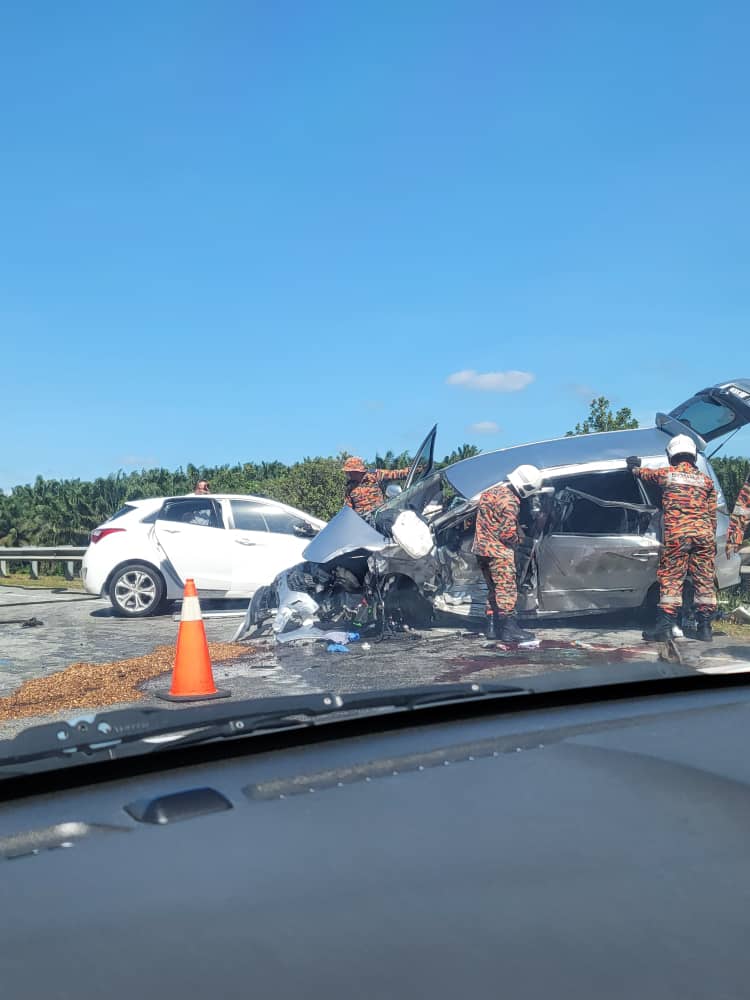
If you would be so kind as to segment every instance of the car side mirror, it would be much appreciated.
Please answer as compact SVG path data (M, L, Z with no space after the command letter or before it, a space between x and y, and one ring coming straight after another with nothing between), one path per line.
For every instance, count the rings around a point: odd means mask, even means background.
M318 529L308 522L299 521L294 524L294 533L300 537L307 538L314 538L318 533Z
M402 491L402 487L395 483L390 483L386 488L385 495L387 499L392 499L399 495Z

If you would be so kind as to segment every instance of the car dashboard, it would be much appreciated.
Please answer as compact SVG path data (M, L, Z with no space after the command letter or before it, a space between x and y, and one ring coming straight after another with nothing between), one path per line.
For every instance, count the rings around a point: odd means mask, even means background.
M282 998L306 996L413 997L495 996L596 998L746 996L748 964L745 923L750 887L747 859L750 822L750 692L744 685L713 688L704 677L701 690L615 698L603 693L473 713L353 721L171 754L73 769L65 779L15 779L4 787L0 815L0 876L3 885L0 956L3 996L95 998L252 995Z

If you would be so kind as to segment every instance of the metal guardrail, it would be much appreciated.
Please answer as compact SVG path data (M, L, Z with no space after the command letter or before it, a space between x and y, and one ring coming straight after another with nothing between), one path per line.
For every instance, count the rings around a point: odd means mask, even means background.
M0 577L8 576L8 564L14 562L28 563L30 567L30 575L32 579L39 579L39 562L60 562L64 564L64 570L65 578L69 580L74 579L77 574L75 564L78 563L78 573L87 547L64 546L50 547L27 547L13 548L0 546ZM750 575L750 545L745 544L739 553L742 561L741 572L743 576Z
M71 580L76 576L76 562L78 573L87 547L63 546L56 547L0 547L0 576L8 576L8 564L15 562L28 563L30 567L30 575L32 579L39 579L39 562L55 562L64 564L64 574L66 579Z

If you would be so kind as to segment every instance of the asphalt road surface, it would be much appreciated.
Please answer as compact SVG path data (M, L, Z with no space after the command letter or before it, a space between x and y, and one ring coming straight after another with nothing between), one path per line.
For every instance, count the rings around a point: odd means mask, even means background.
M424 683L472 680L498 680L585 667L656 661L659 647L642 642L638 623L590 617L573 623L538 626L539 649L505 651L461 626L402 634L381 642L351 643L348 653L330 653L322 643L282 646L269 639L247 640L239 659L213 664L216 684L231 691L234 699L327 690L341 692ZM107 663L149 654L159 645L174 645L179 627L171 612L155 618L132 620L115 618L108 601L74 592L4 588L0 589L0 698L6 697L32 678L47 676L78 662ZM712 645L685 642L691 664L706 670L750 669L750 643L720 636ZM227 617L205 620L208 640L229 643L240 619ZM166 704L155 699L154 692L165 687L164 677L144 684L145 703ZM0 737L7 737L36 720L30 719L0 723ZM41 623L24 625L32 618ZM204 612L213 608L204 601Z

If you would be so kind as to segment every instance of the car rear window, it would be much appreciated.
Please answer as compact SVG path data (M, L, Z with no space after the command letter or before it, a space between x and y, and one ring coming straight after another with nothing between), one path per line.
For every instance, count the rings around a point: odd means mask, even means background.
M115 512L108 520L110 522L115 520L121 517L126 514L136 510L135 506L130 504L126 504Z
M208 527L219 528L223 527L223 521L214 501L207 498L196 497L192 498L181 498L165 501L158 515L157 520L162 520Z

